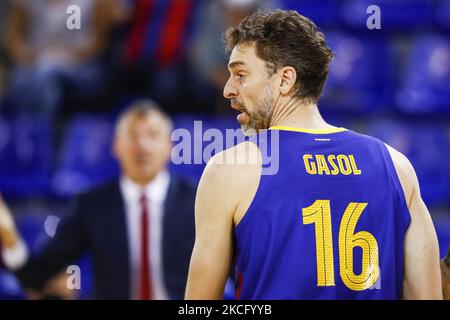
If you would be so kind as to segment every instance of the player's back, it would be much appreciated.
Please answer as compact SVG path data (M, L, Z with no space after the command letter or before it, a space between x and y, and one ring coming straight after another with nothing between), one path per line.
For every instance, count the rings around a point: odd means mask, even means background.
M400 299L402 292L404 248L404 239L410 218L403 191L387 148L382 142L374 138L343 129L316 132L278 127L268 131L269 142L259 144L263 155L274 154L273 145L278 145L279 169L276 175L262 175L256 194L249 208L235 229L236 247L236 262L239 285L237 296L242 299ZM278 143L273 141L277 137Z

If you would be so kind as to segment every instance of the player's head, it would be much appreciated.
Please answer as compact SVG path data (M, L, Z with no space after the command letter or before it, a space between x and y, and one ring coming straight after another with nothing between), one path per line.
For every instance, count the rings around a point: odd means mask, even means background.
M442 285L443 296L445 300L450 300L450 248L449 248L446 256L442 259L440 263L441 267Z
M171 141L170 137L172 129L172 123L169 117L157 107L155 103L147 100L142 100L135 103L121 114L117 122L114 140L114 154L119 161L124 174L137 183L144 185L151 181L159 172L165 168L170 157L171 147Z
M326 43L325 38L313 22L295 11L285 11L278 10L268 13L257 12L247 17L236 27L229 28L225 34L227 49L231 52L229 64L230 77L224 89L224 96L231 100L232 107L242 112L237 118L244 128L267 129L270 124L274 104L281 101L287 102L297 98L308 104L317 102L322 91L328 74L329 64L333 55Z

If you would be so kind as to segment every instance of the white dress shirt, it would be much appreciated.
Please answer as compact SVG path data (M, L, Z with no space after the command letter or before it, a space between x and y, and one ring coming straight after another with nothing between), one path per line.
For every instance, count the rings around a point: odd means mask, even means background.
M167 171L163 171L156 176L147 186L143 187L138 185L126 177L122 177L120 181L120 188L124 199L128 236L128 240L131 289L131 299L138 299L139 279L140 272L139 272L141 253L141 226L140 226L142 210L140 200L142 193L146 195L149 218L149 241L150 259L149 263L151 271L151 278L153 298L159 300L169 299L164 282L162 244L164 204L170 181L170 177Z
M149 241L150 259L149 263L151 271L151 278L153 298L160 300L168 299L167 291L164 281L162 245L164 204L168 190L170 180L170 176L167 171L161 171L147 186L143 187L135 183L128 178L124 176L120 179L120 189L124 200L129 254L131 294L132 299L138 299L140 257L141 239L141 228L140 224L142 211L140 200L143 193L146 195L149 218ZM29 257L28 248L20 238L15 248L7 249L3 248L2 253L3 260L8 269L15 270L19 269L25 265Z

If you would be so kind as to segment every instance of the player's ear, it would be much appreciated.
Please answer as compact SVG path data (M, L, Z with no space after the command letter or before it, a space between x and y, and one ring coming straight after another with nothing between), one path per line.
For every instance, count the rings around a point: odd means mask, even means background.
M288 66L284 67L280 70L281 81L280 86L280 90L281 94L286 95L290 94L291 92L294 88L296 83L297 77L296 71L293 67Z

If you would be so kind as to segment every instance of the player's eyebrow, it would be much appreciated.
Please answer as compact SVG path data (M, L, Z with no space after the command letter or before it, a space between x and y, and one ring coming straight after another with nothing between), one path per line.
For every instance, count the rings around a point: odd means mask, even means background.
M237 67L238 66L243 66L247 65L242 61L238 60L236 61L230 62L228 66L228 67L230 70Z

